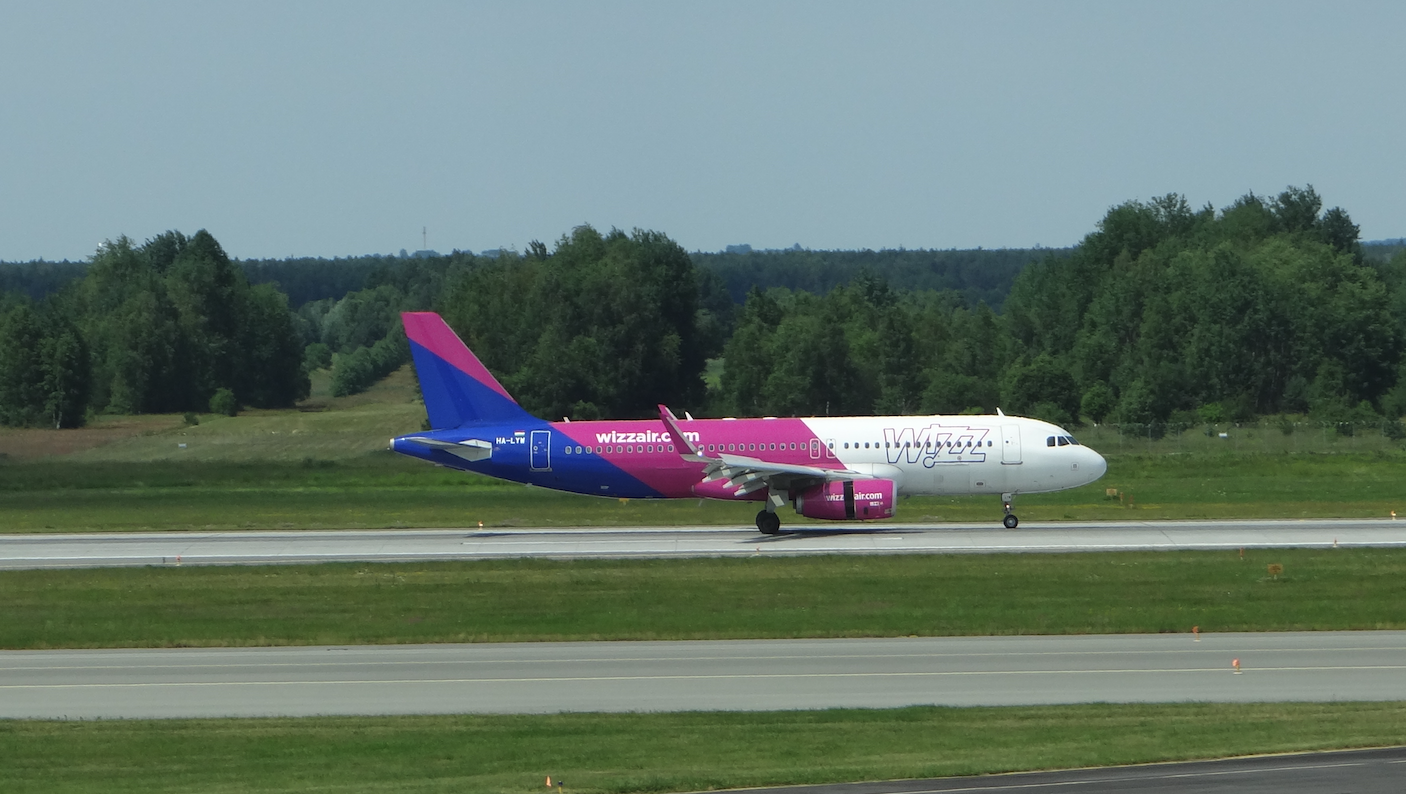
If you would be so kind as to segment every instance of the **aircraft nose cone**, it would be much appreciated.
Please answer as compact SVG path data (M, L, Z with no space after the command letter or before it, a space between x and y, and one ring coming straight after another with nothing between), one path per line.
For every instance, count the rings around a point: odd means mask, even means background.
M1091 450L1087 450L1093 458L1087 466L1090 477L1089 482L1095 481L1102 477L1106 472L1107 468L1107 462L1101 455Z

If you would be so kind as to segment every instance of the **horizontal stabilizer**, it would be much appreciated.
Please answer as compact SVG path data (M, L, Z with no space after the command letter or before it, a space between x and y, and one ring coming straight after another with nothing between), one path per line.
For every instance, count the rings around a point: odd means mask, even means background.
M458 442L452 442L421 436L411 436L400 439L404 441L430 447L444 451L469 461L479 461L491 458L493 446L491 442L475 439L471 439Z

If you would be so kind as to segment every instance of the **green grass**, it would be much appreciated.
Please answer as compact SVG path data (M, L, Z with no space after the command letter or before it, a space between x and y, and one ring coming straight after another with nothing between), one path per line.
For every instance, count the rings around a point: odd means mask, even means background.
M751 525L757 505L696 500L617 500L558 493L436 467L382 451L342 460L235 462L74 462L64 459L0 466L0 527L9 532L171 530L195 529L453 527L483 525L487 527L641 525ZM1109 474L1093 485L1064 492L1018 497L1016 510L1024 521L1232 518L1385 517L1393 510L1406 516L1406 456L1380 452L1371 454L1142 456L1127 455L1111 460ZM917 497L901 500L895 522L995 522L1001 513L997 497ZM785 525L819 524L785 510Z
M794 712L517 716L479 716L0 723L0 790L8 792L243 792L250 791L439 792L542 792L548 774L571 792L665 792L753 786L924 777L1181 760L1273 752L1391 745L1406 742L1406 703L1286 704L1093 705L1013 708L931 708Z
M1 647L9 649L317 644L765 638L1187 632L1196 624L1205 632L1406 628L1406 550L1328 549L1231 552L1186 552L1031 555L933 555L620 561L515 560L444 563L18 571L0 572ZM1269 562L1285 566L1277 579L1266 575Z

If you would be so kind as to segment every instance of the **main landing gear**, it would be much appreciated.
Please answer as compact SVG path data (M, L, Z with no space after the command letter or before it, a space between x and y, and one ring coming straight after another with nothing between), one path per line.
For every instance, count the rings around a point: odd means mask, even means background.
M1017 516L1012 512L1013 494L1009 493L1002 494L1004 511L1003 526L1008 529L1015 529L1018 525L1019 521Z
M781 524L779 516L775 512L767 510L762 510L757 514L756 523L758 530L764 534L771 535L775 535L779 533Z

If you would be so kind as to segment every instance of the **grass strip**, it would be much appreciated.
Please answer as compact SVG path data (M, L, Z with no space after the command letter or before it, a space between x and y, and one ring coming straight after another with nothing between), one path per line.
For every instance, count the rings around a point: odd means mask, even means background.
M533 641L638 640L1187 632L1195 624L1205 631L1406 629L1406 549L1342 549L1206 552L768 557L673 560L498 560L473 562L17 571L0 572L0 647L15 649ZM1278 575L1268 574L1269 563L1284 566Z
M433 467L384 452L353 461L258 462L33 463L0 465L0 532L117 531L258 528L358 528L484 526L719 525L751 526L757 505L697 500L618 500L559 493ZM1109 475L1093 485L1060 493L1020 496L1015 506L1024 521L1071 520L1237 518L1386 517L1394 510L1406 516L1406 455L1379 452L1341 455L1277 454L1124 455L1111 462ZM901 500L895 522L998 521L999 500L989 497L917 497ZM786 512L786 525L815 523Z
M1406 703L1175 704L975 708L910 707L905 709L738 713L602 714L72 722L0 721L0 790L11 792L295 792L335 790L345 792L541 792L548 774L570 792L669 792L752 786L914 778L1209 758L1262 753L1391 745L1406 742Z

